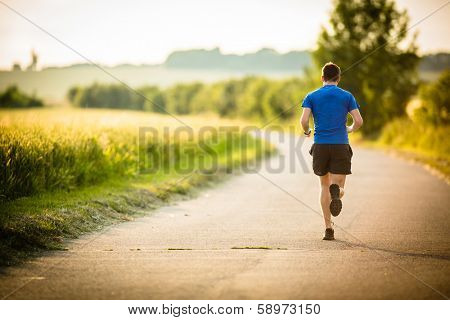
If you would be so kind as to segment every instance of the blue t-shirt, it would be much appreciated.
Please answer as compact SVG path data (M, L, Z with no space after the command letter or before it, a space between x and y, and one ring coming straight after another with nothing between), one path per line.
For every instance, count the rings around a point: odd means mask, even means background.
M347 114L351 111L360 107L351 93L334 85L326 85L308 94L302 102L302 108L310 108L312 112L314 120L314 143L319 144L349 144L346 126Z

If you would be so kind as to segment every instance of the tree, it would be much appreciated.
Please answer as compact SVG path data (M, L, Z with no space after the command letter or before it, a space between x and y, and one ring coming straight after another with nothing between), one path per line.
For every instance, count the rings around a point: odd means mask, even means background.
M22 71L21 65L18 63L13 63L12 70L13 71Z
M192 101L195 96L202 90L203 84L199 83L194 83L190 84L178 84L168 89L165 93L166 107L168 111L173 113L180 114L187 114L191 113L192 109Z
M35 51L33 49L30 54L31 56L31 62L30 64L27 68L28 71L36 71L37 67L38 59L38 57Z
M215 112L216 114L218 111L218 107L221 103L221 97L223 89L223 83L222 82L209 85L204 85L195 95L192 99L191 104L191 112L196 114L201 113Z
M313 89L309 80L305 79L293 78L279 81L273 81L265 95L265 100L263 106L266 114L273 114L272 118L275 120L287 120L296 115L300 107L299 104L308 91Z
M266 105L268 91L271 84L270 80L263 78L247 78L247 84L244 93L239 97L238 104L240 106L239 113L242 117L251 119L266 120L275 116L271 110L266 110L269 108L264 108L264 105Z
M340 66L342 71L341 86L354 94L361 106L361 111L366 121L362 131L366 134L378 131L386 121L393 117L404 115L407 102L411 95L416 91L417 79L416 69L419 62L419 58L416 53L415 40L414 36L407 46L400 46L407 38L408 25L409 19L406 11L398 11L393 0L357 0L353 1L335 0L335 7L330 19L330 29L323 28L318 40L318 49L312 54L316 63L320 67L328 61L332 61Z
M41 99L37 98L33 95L29 95L19 90L19 88L15 85L7 87L3 92L0 92L0 108L6 107L7 108L17 108L34 107L38 107L43 106L43 102Z
M160 113L165 113L166 103L164 93L156 86L145 86L137 90L144 96L137 96L138 104L142 106L140 109L147 111L155 112Z

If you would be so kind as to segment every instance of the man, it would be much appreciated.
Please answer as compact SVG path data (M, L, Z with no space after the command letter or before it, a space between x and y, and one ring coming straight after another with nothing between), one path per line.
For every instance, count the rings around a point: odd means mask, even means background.
M343 195L346 176L351 174L351 160L353 153L348 141L348 133L353 132L362 126L363 122L357 102L351 93L336 86L340 80L340 69L336 64L329 62L322 69L322 87L308 94L302 102L303 112L301 118L301 123L305 136L310 137L309 119L312 112L314 120L314 142L310 152L313 157L313 169L315 174L319 176L321 188L320 201L326 228L323 240L334 240L334 231L332 227L331 216L338 216L342 209L342 203L341 199ZM346 126L348 112L352 117L354 123L350 126Z

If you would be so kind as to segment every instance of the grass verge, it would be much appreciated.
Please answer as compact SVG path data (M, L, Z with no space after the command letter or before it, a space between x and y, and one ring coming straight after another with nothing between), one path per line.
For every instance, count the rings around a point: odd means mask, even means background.
M379 136L368 139L364 139L358 134L353 136L352 142L368 147L380 149L399 157L419 163L425 166L426 168L442 178L448 183L450 183L450 143L448 139L450 135L450 126L435 126L428 124L418 124L408 119L397 119L385 125Z

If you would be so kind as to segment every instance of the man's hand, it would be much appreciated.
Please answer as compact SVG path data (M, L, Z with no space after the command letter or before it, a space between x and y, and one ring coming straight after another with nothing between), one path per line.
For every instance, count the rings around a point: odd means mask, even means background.
M305 136L308 137L310 136L311 132L311 130L309 126L309 120L311 113L311 109L309 108L303 108L303 112L301 117L300 119L300 123L303 130Z
M306 137L310 137L311 133L312 130L310 128L308 131L304 131L304 136Z
M359 111L359 109L355 109L351 111L350 112L350 113L353 119L353 123L352 125L347 127L347 132L349 133L353 132L357 130L362 126L363 122L362 116L361 115Z

